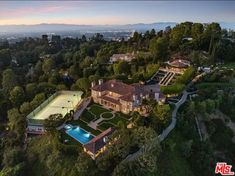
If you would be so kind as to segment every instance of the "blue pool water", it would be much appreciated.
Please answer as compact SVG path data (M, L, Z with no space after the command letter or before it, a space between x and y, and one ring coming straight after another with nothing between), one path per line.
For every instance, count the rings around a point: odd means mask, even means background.
M90 140L94 138L94 136L90 134L81 128L77 126L68 125L64 125L66 126L64 127L66 131L67 134L72 137L76 140L80 142L80 143L84 145L85 144L89 142Z

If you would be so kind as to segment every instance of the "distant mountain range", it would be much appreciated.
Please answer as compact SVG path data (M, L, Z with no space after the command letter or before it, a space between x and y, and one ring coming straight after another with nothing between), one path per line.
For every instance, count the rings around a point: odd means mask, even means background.
M136 24L116 25L83 25L63 24L48 24L42 23L44 24L30 25L0 25L0 32L3 33L13 33L42 32L55 32L70 31L85 32L83 33L90 32L106 32L111 31L109 32L132 31L136 30L139 31L144 31L153 29L160 30L165 29L165 27L169 26L173 27L178 23L172 22L162 22L160 23L154 23L148 24L140 23Z
M135 31L144 32L144 31L153 29L158 30L163 30L168 26L174 27L177 23L175 22L158 22L156 23L145 24L143 23L132 24L120 25L85 25L63 24L45 24L47 23L32 25L0 25L0 33L1 35L14 33L14 34L19 33L17 34L24 33L24 34L31 33L50 33L71 32L87 33L106 32L130 32ZM232 23L220 22L220 24L222 28L231 29L235 30L235 23Z

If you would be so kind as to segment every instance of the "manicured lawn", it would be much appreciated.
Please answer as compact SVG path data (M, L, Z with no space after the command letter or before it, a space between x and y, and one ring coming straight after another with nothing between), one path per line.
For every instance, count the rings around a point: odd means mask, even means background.
M61 130L60 133L61 140L64 144L64 140L68 140L69 141L65 144L68 145L80 145L82 148L82 145L77 141L73 138L67 134L66 133L64 130Z
M87 123L86 123L81 120L74 120L67 123L70 124L79 126L85 130L91 133L96 136L102 132L98 130L95 130L87 125Z
M126 126L128 124L128 120L125 118L124 118L118 114L116 114L114 118L110 120L109 121L116 125L117 125L119 121L123 122Z
M98 127L98 129L102 130L103 131L104 131L109 128L112 127L114 127L114 125L108 122L102 122Z
M74 120L67 123L69 124L79 126L85 130L92 133L92 134L96 136L102 132L110 127L112 127L117 126L120 121L127 125L130 118L130 116L125 114L119 113L121 112L116 112L114 118L109 120L108 119L112 117L113 115L111 112L111 110L107 109L104 108L99 105L95 104L93 104L86 109L85 109L81 116L79 120ZM97 128L100 130L95 130L87 125L89 124L87 123L91 123L89 122L94 121L100 118L102 113L103 113L102 117L107 120L103 120L99 125Z
M102 117L106 119L108 119L112 117L113 115L113 114L109 112L106 112L102 114Z
M96 104L92 104L94 105L91 105L89 111L93 113L94 114L99 117L101 113L102 114L104 112L110 112L110 110L104 108Z
M130 118L130 115L121 113L122 112L116 112L116 114L123 118L128 119L126 120L130 120L131 116Z
M88 123L91 121L93 121L95 118L96 117L92 114L86 109L85 109L80 118L84 121Z

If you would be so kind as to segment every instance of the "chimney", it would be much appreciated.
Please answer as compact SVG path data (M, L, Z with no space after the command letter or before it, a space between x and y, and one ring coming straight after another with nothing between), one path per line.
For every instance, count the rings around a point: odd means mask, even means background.
M159 101L159 93L155 93L155 96L154 97L157 102Z
M99 79L98 82L100 86L103 82L103 79Z
M95 81L91 82L91 87L94 87L95 85Z
M133 100L136 101L137 99L137 97L134 93L133 98Z
M149 94L146 94L146 99L149 99Z

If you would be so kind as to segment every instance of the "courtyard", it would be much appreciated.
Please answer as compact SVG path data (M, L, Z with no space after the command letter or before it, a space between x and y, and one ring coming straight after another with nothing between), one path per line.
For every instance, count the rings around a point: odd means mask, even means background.
M130 120L130 116L122 113L113 111L109 109L107 109L100 105L96 104L93 103L85 109L81 115L78 120L74 120L69 122L69 124L75 125L79 126L85 130L96 136L97 135L101 133L107 129L111 127L117 127L119 123L121 123L126 126L128 125Z

